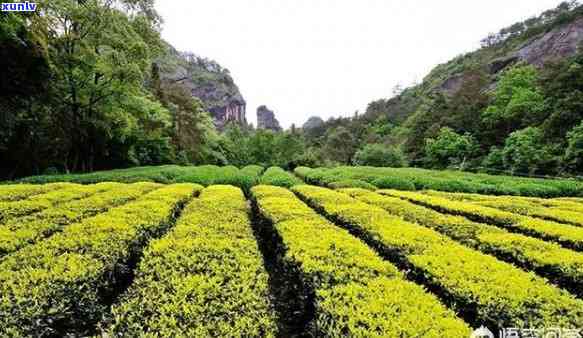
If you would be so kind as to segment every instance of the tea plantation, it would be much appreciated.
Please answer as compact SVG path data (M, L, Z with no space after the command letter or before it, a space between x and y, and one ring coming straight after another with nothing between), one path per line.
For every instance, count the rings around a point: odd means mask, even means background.
M467 337L481 325L495 332L507 328L559 328L574 334L583 328L583 186L580 182L500 177L464 173L364 167L325 169L297 168L294 174L279 168L192 167L164 166L70 175L33 177L0 185L0 337L42 336L257 337Z

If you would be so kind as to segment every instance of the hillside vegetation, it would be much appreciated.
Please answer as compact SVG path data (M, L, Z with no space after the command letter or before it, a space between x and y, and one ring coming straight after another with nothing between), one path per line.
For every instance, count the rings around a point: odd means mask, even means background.
M509 175L580 177L583 169L583 54L579 47L583 40L583 7L576 1L565 2L556 8L487 36L479 50L458 57L433 69L422 82L408 88L396 88L393 97L371 102L363 114L324 121L317 117L310 118L303 126L293 126L285 131L257 130L245 121L245 102L228 70L215 62L194 54L178 52L160 38L162 21L154 9L152 0L39 1L37 13L8 13L0 17L1 60L4 71L0 85L0 144L1 178L11 180L32 175L78 173L141 166L178 164L189 165L278 166L289 170L301 166L314 167L348 165L466 170Z
M381 137L379 141L402 150L413 165L438 168L480 169L496 173L505 172L511 174L580 174L583 170L581 152L583 124L581 87L583 57L579 48L582 42L580 33L583 28L583 7L571 0L523 22L519 22L485 38L481 49L458 57L433 69L419 85L397 91L395 97L372 102L361 119L351 123L378 126L385 125L383 131L389 137Z

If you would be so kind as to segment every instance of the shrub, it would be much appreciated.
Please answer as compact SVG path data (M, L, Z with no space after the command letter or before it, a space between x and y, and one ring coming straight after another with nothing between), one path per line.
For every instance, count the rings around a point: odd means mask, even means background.
M299 177L303 179L306 179L308 176L313 170L313 169L307 167L303 167L301 166L294 169L294 173Z
M372 182L375 186L381 189L389 189L406 190L413 191L417 189L412 181L396 177L382 177L376 179Z
M454 201L439 197L425 195L417 193L406 192L394 190L380 190L381 194L407 199L418 204L426 206L445 213L463 216L476 221L487 223L507 228L515 232L520 232L535 237L556 242L566 247L581 251L583 248L583 227L579 227L515 214L497 209L482 206L461 201Z
M138 200L68 227L62 232L46 240L7 256L0 262L0 327L7 336L40 336L49 332L56 336L74 336L85 335L86 330L100 319L107 308L105 299L123 277L123 271L129 271L128 265L150 238L157 235L167 227L178 205L191 198L195 189L202 188L189 184L167 186L145 195Z
M394 266L383 260L371 249L348 232L335 226L319 215L287 190L275 187L259 186L252 189L261 216L281 239L280 263L291 273L298 273L303 287L314 292L314 322L307 324L316 332L309 332L314 336L336 337L349 336L367 336L374 335L390 337L429 336L465 336L469 334L468 326L447 309L433 296L417 285L405 280Z
M579 125L572 129L567 135L567 140L568 144L567 148L565 152L564 161L565 166L570 170L577 172L583 172L583 120Z
M462 135L458 134L451 129L446 127L445 127L440 130L438 137L435 139L427 139L424 150L425 154L425 161L432 167L444 168L452 166L457 166L463 169L466 167L468 159L474 155L478 146L474 138L469 134Z
M70 186L70 184L62 183L55 183L53 184L37 185L27 184L0 185L0 202L11 202L20 200L25 199L32 196L49 192L55 190L61 189Z
M291 189L329 217L362 234L363 239L375 246L386 255L394 258L410 269L412 274L418 276L451 297L453 306L463 314L474 314L476 321L492 327L564 327L577 327L583 319L583 302L570 294L549 284L546 280L499 261L492 257L467 248L432 230L391 215L381 208L360 202L344 194L327 189L303 185ZM416 194L407 192L398 192L402 194ZM524 306L528 306L529 311L524 311Z
M118 183L100 183L92 186L84 186L84 188L93 190L94 194L88 197L64 203L68 198L61 200L59 204L35 214L5 222L0 230L0 257L35 243L39 240L50 236L57 232L62 231L64 227L92 216L135 199L161 186L154 183L137 183L129 185Z
M442 190L452 192L485 193L499 195L525 195L542 197L578 196L583 194L583 183L573 180L560 180L538 179L468 173L459 171L438 171L413 168L388 168L366 167L339 167L335 168L300 169L296 172L308 183L327 187L330 183L347 180L361 180L376 186L382 186L380 179L389 181L388 187L394 183L396 189L406 189L411 190L410 184L400 182L412 182L417 190ZM399 188L402 184L407 185Z
M483 160L481 165L485 168L484 170L491 173L495 174L499 171L505 170L504 157L503 150L497 147L492 147L487 156Z
M74 184L67 184L67 186L60 189L55 190L42 194L34 195L26 199L16 201L0 202L0 224L19 217L32 214L49 208L61 198L65 202L86 196L91 193L91 189L87 189L86 187Z
M263 265L263 260L252 231L246 200L240 189L229 186L212 186L202 191L199 199L195 199L186 207L175 228L163 238L152 242L147 248L137 273L137 278L123 300L112 309L115 321L107 331L109 336L179 336L202 337L206 336L257 337L274 337L276 333L276 319L269 301L268 277Z
M263 175L260 180L261 184L277 186L284 187L291 187L295 185L302 184L304 183L298 178L291 173L287 172L282 169L278 167L269 167Z
M548 149L544 145L544 136L541 130L537 128L530 127L514 132L506 139L502 153L505 166L513 173L522 173L535 174L541 168L551 161L552 157Z
M341 191L363 202L377 206L396 216L401 217L410 222L416 223L436 230L464 244L475 248L485 253L494 254L497 258L517 265L528 270L532 270L565 288L579 296L583 296L583 271L579 268L583 263L583 253L577 252L563 248L559 245L519 234L511 233L503 229L482 223L477 223L463 217L443 214L433 210L396 197L385 196L360 189L346 189ZM501 207L522 213L543 212L546 217L550 211L555 218L560 215L569 216L576 214L568 211L564 214L539 207L537 203L521 202L514 198L482 196L492 201L476 203Z
M376 190L377 188L376 186L361 180L342 180L344 181L340 181L329 183L329 187L334 189L349 188L361 188L369 190Z
M399 148L391 147L381 144L368 144L355 153L354 163L357 165L383 167L403 167L407 166L407 161L405 155Z

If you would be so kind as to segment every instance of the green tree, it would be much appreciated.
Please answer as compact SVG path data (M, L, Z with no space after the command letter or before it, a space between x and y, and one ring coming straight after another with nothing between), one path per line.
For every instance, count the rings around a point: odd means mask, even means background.
M567 134L573 126L578 125L583 119L583 53L579 53L574 57L559 62L546 65L542 73L542 78L541 82L545 97L547 97L548 115L541 127L547 138L555 142L564 144Z
M278 157L277 148L277 134L271 131L262 129L259 129L250 135L248 146L248 150L252 163L262 165L267 167L275 165Z
M492 146L488 154L482 161L482 165L486 170L495 174L505 170L506 168L504 162L504 153L502 149L498 147Z
M239 167L243 167L252 163L251 153L249 148L250 139L249 132L236 123L228 123L221 137L225 151L226 158L229 164L234 165Z
M92 171L95 167L96 159L107 156L107 144L116 138L130 140L124 134L128 129L126 125L149 117L142 115L143 110L135 105L134 101L141 101L148 96L143 87L144 81L150 70L151 61L161 50L157 18L151 1L130 0L126 1L100 0L45 0L38 3L41 13L32 20L29 29L46 37L48 57L53 75L54 96L52 104L54 124L64 142L60 142L64 170Z
M503 159L505 167L509 169L512 174L528 174L532 175L552 161L552 156L548 147L545 145L542 131L539 128L529 127L527 128L514 132L505 140L505 145L502 151Z
M383 167L405 167L407 164L406 157L400 149L392 146L387 146L383 144L368 144L363 147L355 154L354 161L355 165Z
M52 141L55 137L51 124L51 110L47 107L38 103L51 98L49 80L51 76L49 64L46 53L46 42L26 28L33 13L7 13L0 14L0 67L1 71L0 80L0 163L6 164L0 167L0 178L6 178L11 179L20 173L33 174L39 174L48 166L51 158L48 154L54 155Z
M493 96L493 103L483 112L482 117L483 122L495 133L492 135L495 144L499 144L513 131L535 124L540 123L544 117L544 97L538 85L538 73L535 67L530 65L514 67L506 71L498 83Z
M564 163L567 169L572 172L579 173L577 174L583 173L583 120L579 125L571 130L567 135L567 140L568 146L565 153L564 159Z
M341 126L327 132L324 150L326 155L329 160L345 164L350 164L353 156L356 152L357 142L353 134L349 130L342 126Z
M215 152L218 145L218 136L209 114L204 110L203 103L198 99L193 97L186 87L179 84L174 83L162 85L160 92L164 103L171 112L172 118L172 130L170 133L175 149L183 160L189 163L214 163L217 161Z
M450 101L448 105L449 111L444 117L444 124L452 128L458 132L463 133L468 132L474 135L481 132L481 123L480 114L487 106L489 102L489 98L487 94L484 90L490 83L487 75L481 68L470 68L462 73L461 80L462 84L460 89L451 96Z
M275 146L277 150L277 157L276 161L278 166L287 169L294 169L296 165L295 160L300 157L303 152L305 145L303 141L298 134L296 134L292 131L277 134L277 137L275 142Z
M404 146L404 150L412 161L412 164L422 164L425 147L425 139L437 136L443 126L443 122L444 116L450 115L451 110L446 97L441 93L434 93L427 97L424 101L417 109L417 111L408 119L404 125L407 131Z
M469 134L460 135L448 127L443 127L436 138L430 138L426 140L425 149L425 160L428 165L432 167L444 168L453 165L458 166L462 170L466 168L468 160L474 155L477 149L477 144L473 137Z

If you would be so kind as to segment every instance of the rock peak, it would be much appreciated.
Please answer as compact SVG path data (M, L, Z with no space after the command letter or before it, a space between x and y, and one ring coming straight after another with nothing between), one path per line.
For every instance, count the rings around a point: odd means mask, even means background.
M257 129L263 129L270 130L278 132L282 130L278 120L277 120L273 111L268 109L265 105L257 107Z
M243 126L247 124L246 115L246 102L228 70L212 60L187 52L180 52L167 43L167 52L156 61L157 65L160 69L163 79L169 82L182 84L186 89L190 91L192 96L201 100L206 110L211 114L214 123L218 130L222 130L227 123L234 122Z

